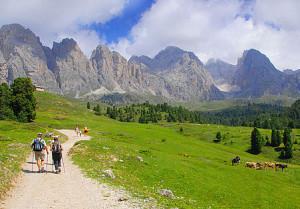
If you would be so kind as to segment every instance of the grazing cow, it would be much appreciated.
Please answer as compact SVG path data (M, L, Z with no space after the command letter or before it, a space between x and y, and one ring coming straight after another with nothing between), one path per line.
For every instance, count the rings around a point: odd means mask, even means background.
M241 157L237 156L236 157L232 159L232 166L240 163L240 158Z
M286 164L276 163L276 168L281 168L283 173L285 167L286 168L289 166Z
M256 169L262 170L260 169L265 169L265 163L263 163L257 162L256 165Z
M270 168L275 169L276 166L275 163L271 162L264 162L265 169L266 168Z
M245 166L249 168L253 168L256 169L257 165L257 163L255 162L246 162L246 165Z

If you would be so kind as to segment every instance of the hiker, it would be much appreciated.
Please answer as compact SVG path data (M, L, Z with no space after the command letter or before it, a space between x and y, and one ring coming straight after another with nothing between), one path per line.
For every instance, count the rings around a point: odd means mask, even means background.
M80 127L76 126L75 130L77 137L79 133L79 128Z
M88 132L88 128L86 127L84 127L84 132L83 130L84 134L85 136Z
M80 129L79 134L80 138L82 135L82 131Z
M36 162L38 168L38 172L42 172L46 171L44 169L45 151L47 152L47 156L49 153L48 148L46 144L46 143L42 137L43 134L42 133L38 133L37 138L33 140L31 146L35 156Z
M53 163L55 167L55 173L60 173L61 171L61 167L62 151L62 146L58 138L59 138L58 136L54 136L54 138L53 142L51 146L52 155Z

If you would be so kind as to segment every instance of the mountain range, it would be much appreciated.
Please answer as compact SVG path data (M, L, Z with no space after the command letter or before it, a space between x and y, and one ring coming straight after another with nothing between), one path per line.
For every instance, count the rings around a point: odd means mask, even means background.
M75 40L67 38L58 43L54 42L52 48L44 46L32 31L18 24L3 25L0 30L0 82L12 83L15 78L22 77L30 77L35 85L56 93L73 97L94 99L107 98L111 96L133 95L145 98L155 97L170 101L190 101L217 100L229 97L260 97L266 95L288 95L292 96L299 95L300 91L299 73L283 72L277 70L265 55L254 49L246 50L238 61L236 66L217 59L211 59L204 65L193 52L186 51L174 46L170 46L164 49L152 58L145 56L133 56L128 60L116 51L111 51L106 45L98 45L88 59L82 51Z

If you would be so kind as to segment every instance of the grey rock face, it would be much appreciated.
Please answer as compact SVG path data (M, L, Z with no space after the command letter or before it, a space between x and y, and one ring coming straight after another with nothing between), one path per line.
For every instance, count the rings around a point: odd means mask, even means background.
M143 66L151 72L154 72L154 75L158 76L164 80L163 85L167 91L164 93L166 98L174 98L178 100L186 101L190 101L192 100L196 101L203 100L218 99L223 98L222 93L216 88L210 75L208 74L201 61L191 52L184 51L176 47L168 47L157 54L152 60L144 56L140 57L134 57L130 59L131 62L138 63Z
M187 52L176 47L168 47L160 52L152 59L146 56L134 57L128 61L117 52L111 51L105 46L100 45L93 52L90 59L86 58L75 41L72 39L65 39L58 43L54 43L52 49L41 44L39 38L31 31L17 24L3 26L0 30L0 82L4 82L11 83L16 77L30 77L34 84L43 87L49 91L77 97L94 95L98 97L105 94L122 93L131 93L139 95L161 97L171 100L178 101L216 99L222 98L222 94L214 85L212 79L205 69L200 60L191 52Z
M56 82L54 75L48 70L47 65L47 61L41 44L39 38L34 35L29 29L26 29L20 25L16 24L6 25L1 27L0 32L0 49L6 62L7 75L6 82L11 83L15 78L20 77L30 77L34 84L45 88L51 91L59 93L60 91Z
M110 51L107 46L99 45L93 52L90 60L91 60L93 68L96 70L100 84L108 90L114 92L124 93L125 92L137 92L142 93L148 90L142 87L144 79L143 76L143 72L139 65L134 64L129 62L122 56L118 53L114 51Z
M60 88L64 94L72 96L78 97L82 94L90 92L99 87L99 83L97 79L97 75L89 60L86 57L80 49L76 42L72 39L65 39L61 41L63 42L53 44L52 53L47 49L48 62L48 66L52 72L54 72L55 76Z
M8 70L6 62L1 51L0 52L0 83L6 83L8 79Z
M242 57L238 60L237 69L233 80L233 84L239 86L240 90L236 95L239 97L260 97L264 95L276 95L285 94L287 95L297 93L295 94L299 94L299 89L297 86L297 82L294 77L288 76L282 72L276 69L274 66L266 56L258 51L253 49L245 50Z
M225 62L221 60L217 59L209 59L207 63L206 62L205 67L208 71L212 77L216 85L219 89L223 91L228 92L233 90L234 86L230 85L232 84L233 77L235 73L236 69L236 66Z

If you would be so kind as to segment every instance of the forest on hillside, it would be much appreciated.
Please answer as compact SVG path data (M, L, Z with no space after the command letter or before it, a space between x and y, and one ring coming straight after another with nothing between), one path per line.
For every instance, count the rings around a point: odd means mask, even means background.
M200 111L192 111L180 106L172 106L166 103L160 104L151 104L147 102L139 104L135 104L124 106L110 106L103 110L98 105L94 107L95 114L99 115L103 114L113 119L123 122L155 123L163 121L168 122L178 122L182 123L186 122L191 123L199 123L204 124L208 123L213 124L219 124L233 126L246 126L270 129L282 129L286 127L293 128L300 128L300 100L298 100L290 107L285 107L273 104L261 104L249 103L244 106L237 106L217 111L202 112ZM89 102L87 108L91 108Z

